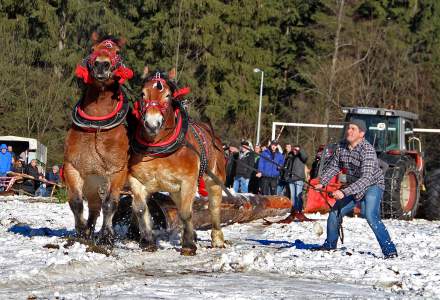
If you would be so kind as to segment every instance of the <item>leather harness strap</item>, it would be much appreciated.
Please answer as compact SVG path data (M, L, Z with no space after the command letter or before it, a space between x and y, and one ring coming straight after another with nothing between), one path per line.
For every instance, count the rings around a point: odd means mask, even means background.
M177 120L177 124L176 129L173 135L168 141L162 142L155 144L149 143L143 140L140 133L143 125L139 124L136 132L131 142L131 145L134 152L145 155L155 157L164 157L170 155L175 152L182 147L182 144L188 131L189 122L189 118L187 113L185 109L179 105L176 116Z
M118 103L114 111L109 114L105 116L99 117L89 116L81 109L82 97L76 104L72 112L72 120L74 124L79 128L85 131L92 132L109 130L116 127L124 122L128 113L129 109L129 104L125 97L123 92L120 89Z

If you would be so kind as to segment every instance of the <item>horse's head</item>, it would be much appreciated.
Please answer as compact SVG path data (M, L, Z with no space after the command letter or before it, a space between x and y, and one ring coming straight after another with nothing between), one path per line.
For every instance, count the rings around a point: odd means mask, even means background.
M124 66L120 54L121 49L125 43L125 39L119 39L112 37L106 37L101 40L95 32L92 37L94 44L91 53L87 56L82 65L77 66L76 73L77 77L82 78L85 83L90 84L97 81L100 84L113 84L114 80L118 80L121 84L126 80L133 77L133 72L128 68Z
M166 76L162 73L158 72L148 77L142 89L142 98L139 103L140 120L149 136L156 136L163 126L167 118L174 118L173 102L173 92L175 91L176 87L173 81L175 75L175 71L173 68Z

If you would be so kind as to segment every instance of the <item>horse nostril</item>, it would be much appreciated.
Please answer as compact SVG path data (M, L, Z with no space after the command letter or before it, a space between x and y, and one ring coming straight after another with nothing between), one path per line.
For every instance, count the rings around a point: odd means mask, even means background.
M94 63L94 67L97 71L102 72L109 70L111 65L110 64L110 63L106 61L102 62L101 61L97 61Z

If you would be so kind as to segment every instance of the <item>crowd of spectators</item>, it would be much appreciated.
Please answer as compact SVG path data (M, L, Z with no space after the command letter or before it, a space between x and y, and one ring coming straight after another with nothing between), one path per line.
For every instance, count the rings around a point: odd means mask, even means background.
M298 145L293 146L289 143L285 144L283 149L277 141L273 140L266 146L256 145L254 149L249 141L243 140L239 146L225 144L224 148L227 161L227 175L226 186L233 189L236 193L249 193L265 195L281 195L288 196L292 201L292 218L302 220L306 220L303 212L303 196L304 182L309 179L309 170L306 165L308 157L305 151Z
M8 146L5 144L0 144L0 177L4 178L13 172L16 179L13 188L18 191L21 190L28 194L45 197L51 196L55 184L58 184L62 181L59 173L59 167L55 164L50 171L45 172L43 167L39 165L36 159L32 159L29 164L26 164L22 157L17 157L13 151L12 146ZM4 186L0 185L0 190L4 189Z

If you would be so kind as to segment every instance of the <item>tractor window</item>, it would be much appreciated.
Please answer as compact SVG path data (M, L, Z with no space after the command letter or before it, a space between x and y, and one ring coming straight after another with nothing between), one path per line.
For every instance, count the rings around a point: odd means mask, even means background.
M355 118L364 120L368 129L365 137L375 148L378 152L390 150L395 149L399 149L399 121L398 117L388 117L373 115L351 115L347 118L347 122L350 119Z
M390 150L399 149L399 118L395 117L391 117L386 120L388 120L387 129L387 141L385 146L385 150Z
M404 130L405 146L407 150L415 150L414 142L411 138L413 137L413 126L411 122L407 120L404 120Z

